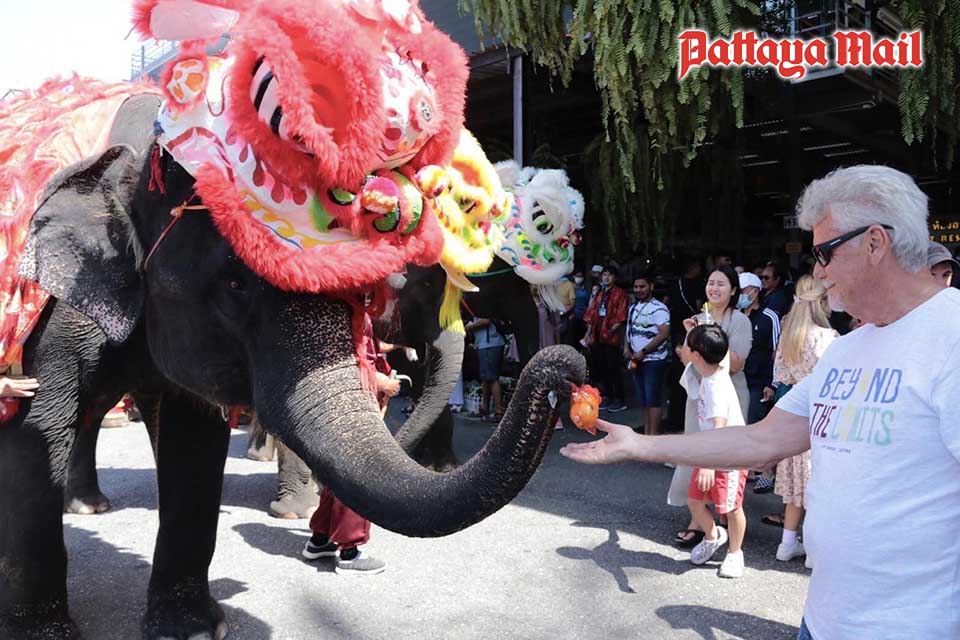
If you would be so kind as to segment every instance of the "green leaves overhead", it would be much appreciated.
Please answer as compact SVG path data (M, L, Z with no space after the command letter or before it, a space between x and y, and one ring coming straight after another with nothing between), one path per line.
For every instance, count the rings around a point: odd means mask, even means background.
M670 231L666 211L671 171L664 175L663 167L690 163L708 137L715 135L726 112L733 111L735 125L742 126L744 102L742 70L712 70L705 67L691 72L680 82L677 78L679 51L677 35L686 28L702 28L713 36L729 36L734 26L754 22L760 10L757 0L460 0L461 6L472 11L479 31L496 34L505 44L527 50L535 61L568 83L577 60L592 53L594 78L602 99L601 117L606 135L592 143L586 153L593 205L606 213L609 247L616 247L627 238L643 237L652 248L661 249Z
M958 105L960 50L960 0L897 0L892 4L907 30L923 29L924 66L917 70L904 70L900 72L900 93L898 99L903 139L909 144L923 140L928 128L935 140L938 129L947 131L949 145L947 164L951 165L960 125L960 111Z

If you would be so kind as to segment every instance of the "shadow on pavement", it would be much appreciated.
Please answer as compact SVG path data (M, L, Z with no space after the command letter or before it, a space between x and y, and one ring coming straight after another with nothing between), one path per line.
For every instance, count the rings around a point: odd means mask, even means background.
M309 538L309 532L307 526L307 520L303 520L303 530L299 531L282 527L274 527L261 523L251 523L239 524L232 527L244 540L248 545L269 555L300 558L305 543Z
M577 521L573 526L605 528L608 534L608 539L598 546L591 549L579 547L558 547L556 553L566 559L591 561L614 578L621 592L628 593L637 593L630 585L624 568L640 568L675 575L679 575L696 568L688 563L677 561L660 553L627 550L621 547L617 529Z
M122 549L104 541L95 533L64 522L64 536L69 555L68 589L71 614L86 638L101 640L126 640L140 637L140 623L145 610L148 586L152 565L150 561L139 554ZM231 640L260 640L271 637L271 626L241 609L224 606ZM211 594L221 603L247 590L246 583L223 577L210 583Z
M730 636L747 640L761 639L766 640L794 640L799 628L744 613L726 611L698 605L672 605L662 607L656 610L656 614L677 630L688 629L698 633L703 640L719 640L718 631L723 633L723 638Z

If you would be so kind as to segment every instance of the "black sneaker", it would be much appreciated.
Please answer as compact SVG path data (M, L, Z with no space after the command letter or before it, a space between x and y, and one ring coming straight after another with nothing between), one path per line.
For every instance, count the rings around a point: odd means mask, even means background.
M338 548L337 542L329 541L323 545L315 545L309 539L302 551L302 556L308 560L314 560L326 557L336 557Z
M357 555L351 560L345 560L340 557L336 558L335 573L342 575L371 575L380 573L385 570L385 562L359 551Z
M759 474L756 478L755 485L753 491L756 494L766 494L771 493L774 489L774 482Z

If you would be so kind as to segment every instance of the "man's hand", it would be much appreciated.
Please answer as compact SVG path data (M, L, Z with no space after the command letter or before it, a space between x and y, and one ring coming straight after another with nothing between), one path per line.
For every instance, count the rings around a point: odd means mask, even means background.
M707 469L700 469L697 478L697 485L699 490L704 493L708 492L713 488L715 480L715 475L713 470Z
M0 376L0 397L31 397L35 395L34 392L39 386L38 381L34 378L22 376Z
M409 362L413 363L418 362L419 358L416 349L409 347L403 347L403 351L406 358Z
M376 376L378 391L391 398L397 395L400 389L400 381L386 376L378 372Z
M698 324L698 320L696 316L685 319L683 322L683 326L688 333L694 329Z
M584 443L570 443L559 450L561 454L575 461L587 464L608 464L643 459L646 438L637 434L628 426L598 420L596 424L597 429L608 434L601 439Z
M775 393L774 389L770 387L765 387L762 391L762 402L769 402L773 400Z

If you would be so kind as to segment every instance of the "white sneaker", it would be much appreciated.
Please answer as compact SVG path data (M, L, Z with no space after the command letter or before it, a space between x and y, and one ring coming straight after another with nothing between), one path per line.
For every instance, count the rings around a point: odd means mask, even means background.
M744 555L742 551L727 554L718 571L718 576L724 578L739 578L743 576L745 569L745 564Z
M728 542L728 535L725 528L717 526L717 539L711 540L705 538L691 550L690 562L695 565L702 565L709 561L721 547Z
M797 542L792 545L784 543L780 543L776 551L776 560L784 562L790 561L796 558L807 555L801 542Z

